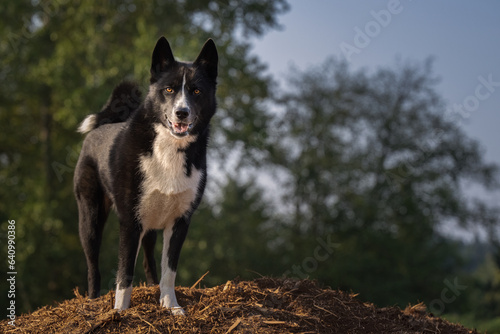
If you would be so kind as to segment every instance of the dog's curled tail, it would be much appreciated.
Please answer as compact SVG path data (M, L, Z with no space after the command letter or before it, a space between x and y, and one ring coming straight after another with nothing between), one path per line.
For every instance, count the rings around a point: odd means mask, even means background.
M105 124L124 122L134 113L141 103L141 92L137 84L129 81L124 81L115 87L110 97L99 113L87 116L78 128L78 132L85 134L98 127Z

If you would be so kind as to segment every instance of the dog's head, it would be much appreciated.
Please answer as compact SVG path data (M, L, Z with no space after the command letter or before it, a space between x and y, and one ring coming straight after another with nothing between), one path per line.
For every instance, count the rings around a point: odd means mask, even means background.
M153 52L151 71L151 83L148 97L151 102L157 118L170 132L174 137L179 138L198 134L206 129L212 116L215 112L216 104L215 96L218 61L218 54L214 42L210 39L206 42L196 60L191 63L175 61L169 42L162 36L158 41Z

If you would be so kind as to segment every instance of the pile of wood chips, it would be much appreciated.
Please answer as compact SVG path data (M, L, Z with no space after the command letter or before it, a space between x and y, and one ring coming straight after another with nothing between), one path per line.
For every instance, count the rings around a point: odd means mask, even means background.
M283 279L262 278L251 281L229 281L224 285L204 289L181 287L176 289L178 300L185 310L188 316L172 316L167 309L159 307L159 286L148 287L142 286L133 289L131 308L119 313L113 309L114 299L113 292L94 300L90 300L75 290L75 298L63 302L56 306L46 306L32 313L16 317L16 327L9 326L6 320L1 320L0 325L0 333L226 333L364 333L442 333L478 333L428 314L422 304L410 307L403 310L393 307L377 308L372 304L358 301L353 294L321 288L314 281Z

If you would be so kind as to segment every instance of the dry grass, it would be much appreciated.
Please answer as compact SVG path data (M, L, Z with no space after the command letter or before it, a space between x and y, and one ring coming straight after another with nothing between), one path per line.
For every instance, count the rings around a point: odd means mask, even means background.
M5 333L224 333L311 333L442 333L478 333L425 313L425 307L421 304L401 310L395 307L377 308L372 304L358 301L355 295L329 289L322 289L314 281L261 278L251 281L229 281L224 285L204 289L181 287L176 289L179 302L187 312L187 317L173 316L159 305L159 286L134 288L131 308L120 313L112 309L114 301L113 292L94 300L90 300L75 290L75 298L63 302L56 306L46 306L30 314L19 316L16 320L16 327L9 326L6 319L0 323L0 332Z

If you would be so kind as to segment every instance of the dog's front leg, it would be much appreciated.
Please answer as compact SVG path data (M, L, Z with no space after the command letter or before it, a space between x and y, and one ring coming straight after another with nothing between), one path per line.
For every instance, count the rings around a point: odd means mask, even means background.
M134 221L135 222L128 224L120 221L119 253L119 260L117 277L117 281L115 301L114 309L123 310L129 308L130 304L132 289L132 283L134 275L135 264L140 246L140 242L142 237L142 232L139 223Z
M159 284L157 273L156 265L154 255L157 233L155 230L150 230L143 235L142 241L142 245L144 252L144 260L143 265L147 283L149 285L155 285Z
M175 293L175 280L178 261L181 249L186 236L189 224L189 219L182 217L176 220L173 227L167 227L164 231L164 242L163 247L161 268L162 272L160 284L160 302L163 307L169 308L174 315L185 315L183 308L178 305Z

